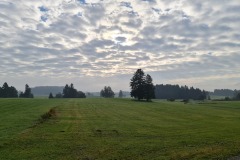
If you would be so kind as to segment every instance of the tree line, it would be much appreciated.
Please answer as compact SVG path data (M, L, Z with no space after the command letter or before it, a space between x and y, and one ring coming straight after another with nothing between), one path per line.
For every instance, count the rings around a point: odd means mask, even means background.
M148 73L146 76L142 69L137 69L133 76L130 80L130 87L131 89L130 96L138 100L143 100L150 101L155 98L158 99L185 99L202 100L206 99L210 94L204 90L200 90L199 88L195 88L186 86L172 85L168 84L164 85L162 84L154 86L152 77ZM18 94L18 92L15 87L9 85L5 82L1 88L0 86L0 98L33 98L34 96L31 91L31 88L26 83L25 87L25 91ZM62 92L55 95L54 97L52 93L49 94L49 98L86 98L85 93L74 88L74 84L66 84ZM113 98L115 95L110 86L105 86L100 92L101 97L109 98ZM240 92L234 89L234 95L232 99L235 100L240 100ZM224 93L232 94L232 90L216 90L213 92ZM124 97L122 89L121 91L120 89L118 97L120 98Z
M84 92L80 91L79 91L76 89L75 89L73 84L71 83L69 86L67 83L63 89L63 92L61 93L56 94L55 98L86 98L86 96ZM49 95L49 98L54 98L53 94L51 92Z
M114 98L115 93L113 92L110 86L105 86L100 92L100 96L106 98Z
M206 99L208 94L206 91L202 90L198 89L200 88L196 88L190 87L190 88L185 85L186 86L172 85L168 84L166 85L160 84L155 86L155 97L158 99L189 99L198 100L202 100Z
M18 92L16 88L12 86L10 86L5 82L1 88L0 86L0 98L19 98L17 97L22 98L32 98L35 96L31 93L31 89L28 85L27 83L25 86L25 90L24 92L20 92L20 94L18 94Z
M210 95L221 96L229 97L233 97L237 94L236 93L240 92L238 90L224 89L215 89L214 92L210 92Z

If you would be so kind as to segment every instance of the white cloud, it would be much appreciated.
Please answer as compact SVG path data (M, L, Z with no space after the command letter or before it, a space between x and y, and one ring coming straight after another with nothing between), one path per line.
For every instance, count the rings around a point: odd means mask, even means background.
M47 0L39 1L21 0L17 1L4 0L0 2L0 65L1 69L0 73L1 81L14 81L19 87L27 76L34 85L42 85L39 80L39 76L49 80L50 84L54 83L56 77L61 79L62 83L69 80L75 81L79 77L87 83L89 79L98 77L100 86L104 85L105 79L100 77L108 76L116 81L115 85L117 89L121 89L122 85L117 88L116 82L129 84L125 81L117 80L119 76L126 75L130 78L137 68L142 68L147 72L154 73L163 73L163 77L154 79L156 83L182 83L185 78L187 83L210 89L215 88L214 83L207 83L208 78L211 81L219 80L223 88L236 88L239 80L240 40L239 28L240 24L240 6L238 0L213 0L209 1L179 0L172 1L166 0L124 0L59 0L51 1ZM91 85L89 90L99 89L97 84ZM223 83L223 79L230 83ZM128 85L123 87L128 90Z

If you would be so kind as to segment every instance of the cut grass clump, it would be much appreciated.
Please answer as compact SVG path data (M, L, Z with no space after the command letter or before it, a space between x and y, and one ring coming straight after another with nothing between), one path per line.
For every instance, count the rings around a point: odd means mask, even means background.
M42 123L47 120L55 116L56 116L56 112L55 108L51 108L50 110L42 115L41 116L40 120L38 121L41 123Z

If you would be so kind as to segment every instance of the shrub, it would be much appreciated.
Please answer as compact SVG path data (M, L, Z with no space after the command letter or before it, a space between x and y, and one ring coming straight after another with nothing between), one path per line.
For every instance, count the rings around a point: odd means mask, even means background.
M189 103L189 99L183 99L182 102L186 103L184 104Z
M228 97L225 97L224 99L225 101L229 101L232 100Z
M167 99L167 101L174 102L176 100L174 98L171 98Z

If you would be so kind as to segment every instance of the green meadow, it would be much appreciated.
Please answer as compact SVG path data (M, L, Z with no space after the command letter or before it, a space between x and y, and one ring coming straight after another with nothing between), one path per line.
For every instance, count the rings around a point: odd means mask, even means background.
M114 99L91 98L87 99L0 99L0 159L29 159L34 160L53 159L68 160L79 159L87 160L100 159L144 159L148 160L161 159L226 159L240 155L240 102L235 101L229 102L211 101L199 103L193 102L186 104L179 102L169 102L161 100L156 100L150 103L134 101L130 99ZM42 120L41 116L48 112L51 108L55 112L48 118Z

